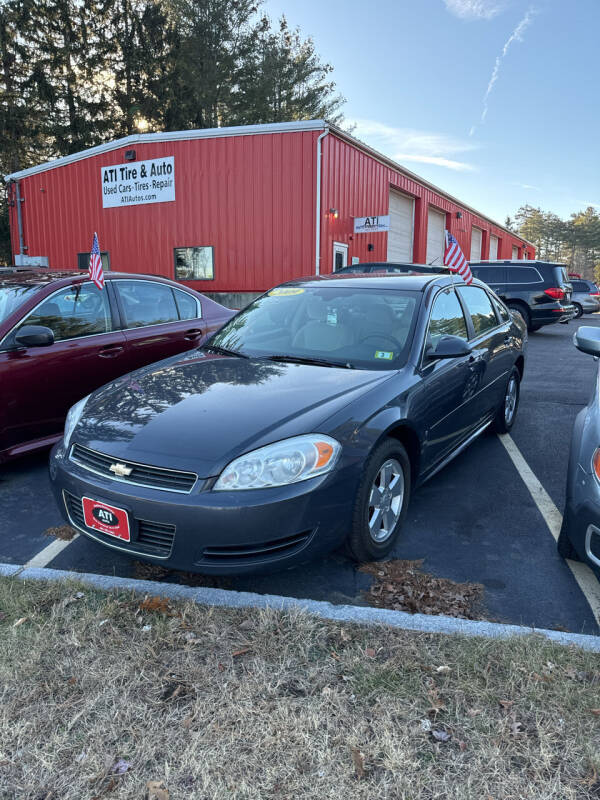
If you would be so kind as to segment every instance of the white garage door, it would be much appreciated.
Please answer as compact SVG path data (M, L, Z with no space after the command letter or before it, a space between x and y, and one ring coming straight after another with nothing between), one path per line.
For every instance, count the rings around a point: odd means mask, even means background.
M390 224L390 229L388 233L388 240L387 261L392 262L412 262L413 246L413 199L396 192L390 192L389 206Z
M512 249L512 260L518 260L519 256L519 251L517 246L513 246Z
M427 241L427 245L426 264L443 265L445 223L445 214L433 209L429 209L428 216Z
M498 237L491 235L490 238L490 249L489 260L497 260L498 256Z
M482 236L482 230L473 226L472 230L471 243L470 258L470 262L477 262L481 260Z

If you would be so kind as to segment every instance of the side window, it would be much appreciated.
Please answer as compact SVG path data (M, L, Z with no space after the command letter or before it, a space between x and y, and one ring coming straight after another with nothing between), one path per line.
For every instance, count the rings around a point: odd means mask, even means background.
M492 296L492 300L494 307L501 322L508 322L511 318L507 308L496 296Z
M138 280L119 280L113 282L122 304L125 316L125 328L133 328L179 321L177 308L171 287L157 282Z
M505 282L505 269L501 267L472 267L471 269L474 276L488 284L497 284Z
M445 335L453 335L458 336L466 341L468 337L466 321L459 301L454 291L446 290L437 296L434 302L430 318L427 340L427 344L435 348L440 339Z
M201 305L198 300L188 293L175 289L173 290L178 308L180 319L185 320L187 319L202 318Z
M508 268L508 280L512 283L537 283L541 281L541 277L537 269L530 267L514 267L512 268Z
M214 280L214 248L211 246L199 246L197 247L179 247L174 249L175 271L175 278L178 280Z
M588 293L590 290L585 282L576 280L571 281L573 287L573 291L578 292L583 292Z
M482 334L498 325L498 323L492 303L487 293L481 288L474 286L466 286L459 289L461 296L465 302L472 321L476 336Z
M53 330L56 342L64 340L110 332L113 328L109 302L106 290L100 290L91 282L68 287L54 294L45 300L20 323L19 328L25 325L41 325Z

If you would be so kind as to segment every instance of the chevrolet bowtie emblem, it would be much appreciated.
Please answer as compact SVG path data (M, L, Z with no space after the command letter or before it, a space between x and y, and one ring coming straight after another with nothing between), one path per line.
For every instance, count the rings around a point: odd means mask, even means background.
M118 462L110 465L109 470L116 475L121 477L128 476L133 472L133 468L129 467L125 464Z

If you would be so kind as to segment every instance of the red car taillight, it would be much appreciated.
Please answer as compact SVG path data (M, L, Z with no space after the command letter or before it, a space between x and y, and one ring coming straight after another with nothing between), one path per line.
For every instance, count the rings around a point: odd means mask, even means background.
M590 296L596 297L600 297L600 292L592 292L591 291Z
M562 289L553 287L544 290L544 293L550 297L556 300L564 300L566 292Z

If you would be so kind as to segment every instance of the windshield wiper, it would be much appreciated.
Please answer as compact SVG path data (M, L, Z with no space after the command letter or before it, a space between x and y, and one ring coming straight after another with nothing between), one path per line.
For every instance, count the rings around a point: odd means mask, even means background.
M354 365L348 362L342 362L332 361L324 359L305 356L296 356L284 354L274 354L266 357L269 360L280 362L303 364L330 367L336 367L350 369L355 369Z
M205 344L202 349L210 350L219 354L224 355L237 357L247 359L249 358L249 356L239 351L222 347L217 345L209 344Z

